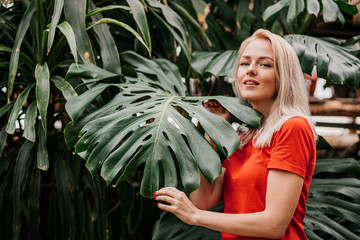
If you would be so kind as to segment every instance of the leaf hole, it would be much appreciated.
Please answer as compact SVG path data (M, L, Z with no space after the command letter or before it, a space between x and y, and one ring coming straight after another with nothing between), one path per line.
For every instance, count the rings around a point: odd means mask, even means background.
M146 123L149 124L154 122L155 120L155 118L151 118L147 120Z
M123 105L121 105L115 108L117 109L114 110L119 111L123 109Z
M127 133L119 142L114 149L118 149L127 139L129 139L134 132L135 131L131 131Z
M188 148L192 154L193 154L192 150L188 141L187 137L183 134L181 134L182 137Z
M180 171L178 160L175 153L171 147L169 145L168 147L169 151L174 162L176 169L176 171L179 175ZM180 178L180 176L177 176L177 178Z
M165 139L169 141L169 138L165 131L162 132L164 137L165 137Z
M226 148L224 146L223 148L223 152L225 156L228 156L228 152Z
M136 103L143 102L151 98L152 97L148 95L144 95L146 96L143 96L131 102L130 104Z
M129 92L132 92L130 93L138 94L153 93L155 93L155 91L151 90L134 90Z
M139 151L140 153L140 151L143 146L144 145L140 145L134 152L130 157L129 160L130 158L130 160L134 158Z
M147 136L142 140L143 142L148 140L151 139L152 135L153 134L150 134Z
M194 99L181 98L181 101L194 105L198 105L199 101L200 100Z

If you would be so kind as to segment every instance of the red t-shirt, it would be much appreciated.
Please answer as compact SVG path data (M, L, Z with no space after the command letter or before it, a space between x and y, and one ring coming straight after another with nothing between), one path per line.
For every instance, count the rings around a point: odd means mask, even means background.
M267 180L269 169L279 169L288 171L299 175L304 179L304 183L299 201L291 221L284 235L281 239L286 240L303 239L307 239L304 233L304 229L302 223L305 216L308 193L309 188L316 161L316 147L313 133L311 128L306 119L299 117L292 117L285 122L279 131L274 134L270 147L259 148L255 148L251 142L246 145L243 151L238 150L231 155L230 160L225 160L223 165L226 169L223 182L224 188L223 196L224 208L224 213L249 213L263 211L265 208L266 190ZM254 238L242 237L226 233L222 233L222 239L252 239Z

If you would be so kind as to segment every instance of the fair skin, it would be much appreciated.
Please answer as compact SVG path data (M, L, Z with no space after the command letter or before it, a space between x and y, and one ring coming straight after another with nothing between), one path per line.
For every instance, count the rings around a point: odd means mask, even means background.
M201 173L200 185L198 189L190 194L190 200L183 192L171 187L166 187L161 189L154 193L156 201L164 201L170 205L159 203L158 206L160 209L171 212L187 224L202 226L215 230L232 234L248 237L257 237L278 239L282 237L288 227L297 205L303 184L303 180L300 176L290 172L273 169L269 170L266 192L265 208L263 211L243 214L230 214L213 212L205 210L214 206L222 201L223 183L223 177L226 170L223 167L221 175L210 185ZM275 93L276 89L275 82L274 60L271 46L268 41L261 39L256 39L247 46L240 60L240 66L237 73L237 79L242 97L249 101L255 109L259 111L266 117L267 114L275 99ZM204 106L210 111L223 116L228 121L230 115L226 110L224 114L222 106L216 102L205 102Z

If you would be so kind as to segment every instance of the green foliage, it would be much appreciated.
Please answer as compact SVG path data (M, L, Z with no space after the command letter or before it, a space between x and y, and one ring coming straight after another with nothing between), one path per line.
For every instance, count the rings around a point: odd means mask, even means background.
M203 227L195 226L191 226L185 223L180 220L174 215L168 212L163 212L158 220L155 224L153 234L151 240L162 240L171 239L175 240L190 239L188 240L195 239L221 240L221 236L220 232L209 229ZM223 212L223 205L221 204L209 210L211 211Z
M78 64L78 54L81 62L93 62L115 72L119 70L120 60L116 44L108 26L97 24L105 21L101 14L87 16L87 5L96 6L90 1L33 1L16 2L7 8L0 6L0 33L1 45L0 66L1 70L0 115L1 119L0 146L1 165L0 170L0 210L2 216L8 216L8 220L2 217L0 231L5 239L40 239L40 235L46 239L73 239L88 238L110 239L109 220L112 216L106 212L114 206L113 213L118 214L120 210L117 204L104 201L104 195L118 191L118 189L106 188L106 182L96 176L91 178L81 159L73 155L66 147L62 132L69 120L65 111L65 102L77 96L84 88L75 89L79 82L76 78L72 83L64 79L67 69L71 63ZM126 234L126 228L117 229L112 235L122 236ZM117 11L127 11L131 8L118 6ZM137 37L137 32L128 26L127 29ZM98 60L93 53L99 54L102 58ZM129 220L125 217L120 220L124 223ZM133 214L130 208L126 214ZM137 194L129 192L129 196ZM43 226L40 230L40 220Z
M317 162L309 192L309 198L307 204L307 213L304 222L305 232L309 239L360 239L359 235L360 231L360 181L358 177L360 174L360 166L359 162L351 158L346 159L317 159Z
M339 84L346 85L352 88L356 89L360 88L360 59L352 54L345 48L336 44L317 38L301 35L287 35L285 38L294 48L297 52L303 71L310 74L314 66L316 67L318 77L327 79L327 84L331 85L334 84Z
M221 172L221 161L215 151L192 123L191 118L196 118L223 154L228 157L237 149L240 143L237 134L230 124L222 118L207 111L201 103L210 98L218 101L230 111L239 122L252 127L259 127L261 116L239 99L220 96L204 97L196 97L186 96L185 89L176 66L169 62L160 59L152 61L131 52L125 52L121 54L123 61L131 63L137 70L137 79L126 77L124 83L99 84L78 97L72 99L65 105L73 122L67 128L72 134L66 134L68 144L74 142L70 137L75 135L73 129L82 129L79 133L80 138L75 146L75 152L83 156L86 160L86 166L94 175L102 164L101 175L109 184L120 173L119 181L129 178L133 171L145 162L140 194L152 198L152 193L163 186L177 186L177 170L187 192L197 189L200 181L199 169L211 183ZM92 118L87 117L86 122L78 120L87 107L108 87L117 88L117 94L112 97L110 101L96 111ZM157 81L151 80L145 74L156 77ZM67 76L79 76L69 71ZM100 77L100 72L96 74L93 68L93 73ZM70 69L79 69L74 66ZM205 151L210 154L204 155Z

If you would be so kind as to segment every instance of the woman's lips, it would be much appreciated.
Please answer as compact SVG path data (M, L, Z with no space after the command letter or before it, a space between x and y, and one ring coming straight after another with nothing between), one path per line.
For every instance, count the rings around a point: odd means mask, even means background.
M259 84L260 83L255 80L250 79L248 80L243 81L243 84L248 86L259 85Z

